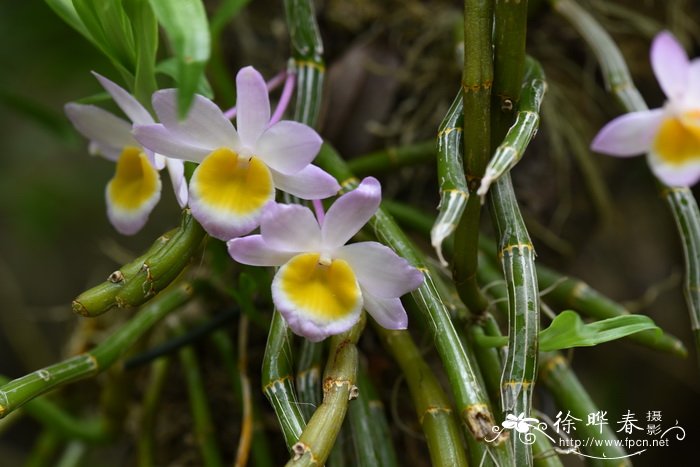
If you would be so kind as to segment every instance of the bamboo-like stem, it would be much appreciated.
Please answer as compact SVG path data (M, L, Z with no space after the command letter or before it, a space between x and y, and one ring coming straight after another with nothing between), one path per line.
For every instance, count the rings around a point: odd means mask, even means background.
M91 443L103 443L112 439L113 433L108 430L108 426L103 418L85 419L80 419L76 418L50 400L45 398L38 398L29 402L23 407L23 411L28 415L40 422L43 426L57 433L60 437L70 439L76 439ZM10 382L10 379L0 375L0 385L4 385Z
M544 435L536 430L535 431L535 442L533 445L533 463L534 467L563 467L563 464L554 448L548 438Z
M535 252L521 216L513 190L509 173L505 173L493 186L490 192L490 207L497 235L502 239L499 245L501 262L508 290L509 341L507 357L504 363L504 370L501 381L501 400L504 413L509 414L530 416L531 410L533 385L536 377L539 323L539 292L534 262ZM512 444L517 465L532 465L532 456L530 446L513 437Z
M442 245L446 238L455 231L463 214L469 195L462 156L463 152L463 132L464 128L463 95L461 89L438 128L437 143L438 152L437 161L437 169L440 186L440 203L438 207L438 215L430 232L431 242L436 251L442 265L448 266L442 252Z
M293 357L291 345L291 333L285 321L279 312L275 311L273 315L263 359L262 376L262 388L263 392L270 402L278 419L287 447L291 451L293 446L297 443L306 423L300 409L293 383Z
M298 442L293 446L293 457L286 466L295 466L324 465L339 433L348 408L348 402L357 397L356 379L358 363L358 354L356 344L364 328L367 315L363 314L359 322L348 331L331 337L329 357L324 373L323 384L323 402L315 411L301 435Z
M514 121L489 162L477 193L483 199L492 183L506 171L511 169L519 161L530 142L534 137L538 129L540 118L539 113L542 100L546 90L546 83L544 79L544 73L540 64L529 56L526 61L526 73L523 79L521 97L517 107L517 111ZM511 102L513 96L497 98ZM498 114L500 121L510 116L508 115Z
M32 399L40 395L69 383L95 375L108 368L118 359L145 333L160 320L192 298L193 290L189 284L180 284L169 289L150 302L136 315L121 328L99 345L90 351L34 372L5 384L0 387L0 419Z
M572 416L585 421L588 414L597 413L598 409L563 357L557 353L544 353L541 355L539 373L540 381L554 397L559 408L563 411L569 411ZM590 465L608 466L613 464L617 467L631 465L628 459L622 458L627 455L620 445L614 444L617 439L612 429L607 424L601 425L578 423L576 433L580 439L590 438L595 439L611 440L611 443L593 443L584 449L587 454L601 459L588 459Z
M65 447L61 456L56 463L52 464L56 467L78 467L80 466L87 451L87 446L81 441L74 440L68 443Z
M375 389L361 364L357 374L359 393L359 397L350 405L348 416L352 433L352 439L357 467L394 467L398 465L395 450L390 434L382 402L377 396Z
M292 55L297 78L297 96L294 119L313 127L316 125L320 111L325 69L323 58L323 46L315 16L314 6L312 0L285 0L284 4L292 49Z
M436 288L434 275L428 269L423 255L413 244L390 216L381 207L368 225L377 235L378 239L389 246L423 272L425 279L422 285L411 293L436 344L436 348L445 368L459 411L460 417L465 424L467 437L472 437L477 441L481 441L491 433L491 428L495 423L485 392L479 383L471 363L467 357L465 349L450 318L449 311L442 300ZM325 144L316 160L318 164L341 181L345 190L350 190L358 184L343 159Z
M116 296L119 291L138 274L146 260L156 253L168 243L178 229L174 229L159 237L145 253L119 269L110 274L106 281L80 294L72 303L73 311L80 315L87 317L93 317L98 316L110 310L112 307L117 306Z
M374 330L381 340L383 345L397 362L406 379L413 401L417 416L426 437L432 465L447 466L464 466L468 464L466 454L462 446L459 431L450 402L430 368L421 355L408 331L397 331L387 330L378 326L374 326Z
M576 29L593 51L600 65L607 89L627 112L647 110L647 105L633 82L621 52L609 35L587 11L571 0L549 0L553 7L560 14ZM700 356L700 209L690 188L675 188L667 187L657 180L657 187L670 208L675 220L683 249L686 271L684 285L684 293L690 317L691 327L695 340L696 352Z
M463 133L463 165L469 193L474 194L479 186L491 153L491 94L493 79L492 35L493 31L493 0L464 0L464 64L462 80L463 112L465 125ZM478 197L469 196L454 235L453 276L460 297L473 314L478 314L485 310L488 303L476 284L476 272L478 268L478 239L480 227L481 207Z
M321 363L323 348L323 344L304 340L302 343L298 360L299 361L296 376L296 383L297 395L299 399L301 411L307 421L316 409L322 401L321 372Z
M190 407L193 418L195 440L199 448L203 467L219 467L223 465L218 445L216 439L216 430L213 423L207 397L207 393L200 369L197 356L192 347L183 347L178 353L180 362L187 387ZM179 334L184 330L180 329Z
M148 387L143 399L139 433L137 442L138 452L138 463L139 467L152 467L157 465L155 451L155 432L156 422L162 394L166 384L171 360L166 357L155 360L152 364Z
M125 283L123 288L117 294L115 299L119 307L131 307L141 305L166 287L179 276L199 247L206 233L198 222L193 218L189 209L185 209L182 214L181 225L168 243L144 261L139 271L132 280Z
M368 175L383 173L403 167L417 164L430 162L434 160L436 155L435 142L431 140L398 147L390 147L351 159L348 163L350 170L360 177Z

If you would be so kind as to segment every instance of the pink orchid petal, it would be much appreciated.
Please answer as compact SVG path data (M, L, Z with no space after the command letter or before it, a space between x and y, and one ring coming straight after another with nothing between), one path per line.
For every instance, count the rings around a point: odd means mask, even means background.
M170 131L161 124L153 124L149 125L135 125L133 131L133 135L138 142L146 148L156 153L161 154L167 157L181 159L199 163L210 153L212 152L213 148L204 146L199 146L190 142L189 140L181 139L179 134Z
M688 81L690 84L687 88L683 98L683 108L695 110L700 108L700 58L696 58L690 62L688 73Z
M395 330L402 330L407 328L408 324L408 319L407 314L399 298L384 298L376 297L363 288L363 295L364 307L376 322L386 329Z
M153 94L153 106L160 121L172 134L177 135L178 139L185 141L194 146L209 148L210 151L220 147L226 147L238 151L240 147L239 137L231 122L224 116L220 108L210 100L200 95L195 95L188 113L184 120L179 119L177 104L177 91L173 89L164 89Z
M317 250L320 243L321 234L319 225L311 210L306 207L298 205L279 204L272 202L264 207L260 223L260 229L262 237L267 245L274 250L297 253Z
M406 260L395 253L392 249L377 242L361 242L343 246L334 252L334 256L348 262L357 276L358 282L364 290L368 291L377 297L388 298L399 297L419 287L424 279L423 274L417 269L409 264Z
M265 81L259 72L252 67L248 66L240 70L236 77L237 100L236 104L237 112L237 128L243 145L253 149L266 128L270 120L270 106L268 93Z
M685 51L681 45L671 33L667 31L661 31L655 38L651 47L651 64L658 82L666 96L670 99L677 99L683 95L688 85L688 74L689 60Z
M170 158L166 158L165 162L167 166L173 189L177 200L180 207L183 208L188 204L188 188L184 173L184 162L181 160Z
M350 191L337 199L326 213L322 227L322 237L323 245L328 248L337 248L343 245L365 225L376 212L381 201L381 187L378 181L372 177L366 177L355 190Z
M649 151L659 126L665 116L665 112L662 108L649 111L642 111L625 114L613 120L603 127L596 136L591 144L592 150L614 156L625 157L637 155Z
M287 262L296 253L282 252L272 249L263 239L261 235L251 235L246 237L238 238L233 239L227 242L228 252L234 260L242 264L257 266L280 266Z
M317 199L324 199L336 194L341 188L336 179L326 172L318 167L313 165L309 165L293 175L285 175L270 168L275 186L279 189L290 194L306 200Z
M70 103L65 106L65 113L78 131L84 136L102 146L117 148L121 151L126 146L140 146L134 139L131 134L132 125L128 122L98 107L91 105L85 105Z
M311 128L301 123L290 121L280 121L266 130L260 137L255 146L255 154L259 157L271 168L286 175L297 173L311 163L318 153L322 143L320 136Z
M127 91L112 81L101 75L95 72L92 72L103 87L111 96L116 103L134 124L150 124L155 123L150 113Z

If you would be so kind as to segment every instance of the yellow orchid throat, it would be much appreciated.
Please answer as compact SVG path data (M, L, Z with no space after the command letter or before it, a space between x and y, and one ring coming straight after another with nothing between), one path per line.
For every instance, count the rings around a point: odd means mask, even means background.
M138 210L160 190L159 176L157 171L153 168L144 152L138 147L126 146L122 152L117 162L115 175L110 181L107 188L108 196L115 207L129 211Z
M681 120L676 118L667 118L661 124L653 144L653 150L663 161L669 164L678 166L683 165L693 160L700 160L700 127L691 123L695 118L689 115Z
M259 210L274 197L274 187L271 174L266 165L256 157L240 157L233 151L227 148L219 148L208 155L202 162L192 178L192 182L201 200L211 207L240 216L246 216Z
M305 253L294 257L279 270L278 284L286 300L295 308L319 320L326 322L344 318L358 310L362 303L362 295L353 270L345 260L334 259L328 265L320 264L320 253Z

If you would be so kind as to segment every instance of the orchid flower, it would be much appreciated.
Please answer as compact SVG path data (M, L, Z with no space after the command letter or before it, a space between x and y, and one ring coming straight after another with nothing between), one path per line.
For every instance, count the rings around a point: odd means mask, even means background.
M272 284L273 302L294 332L314 342L345 331L358 321L363 307L382 326L389 329L406 329L407 316L399 297L419 286L423 280L423 274L389 248L376 242L362 242L346 245L347 241L359 231L378 209L381 198L381 187L376 179L369 177L364 179L356 189L338 198L320 222L308 207L270 203L263 210L259 234L231 240L227 244L231 256L240 263L259 266L281 266L275 274Z
M669 32L665 31L658 34L654 40L651 49L651 62L656 78L667 98L665 105L661 108L629 113L615 119L602 128L591 144L593 150L615 156L625 157L647 152L649 164L653 173L666 184L672 186L689 186L700 180L700 59L690 61L684 49Z
M70 103L65 106L65 112L77 130L91 141L89 146L91 154L99 154L109 160L116 162L116 171L106 188L106 200L108 217L118 232L127 235L134 234L142 228L151 212L159 200L162 186L158 172L167 165L178 202L182 208L187 204L187 187L185 183L183 161L167 158L142 147L132 136L132 123L114 115L96 106ZM97 73L93 73L101 84L128 118L135 124L153 124L154 120L146 109L129 93L115 83Z
M202 96L196 95L187 118L180 122L177 112L176 89L169 89L156 92L153 97L153 106L162 124L135 126L134 136L146 147L164 155L200 163L190 181L189 194L192 213L210 235L225 241L246 234L258 227L263 207L275 197L275 187L303 199L323 198L336 194L340 187L335 179L323 170L310 164L319 151L322 141L314 130L303 124L291 121L271 122L269 97L263 77L253 67L245 67L236 76L237 98L237 129L213 102Z

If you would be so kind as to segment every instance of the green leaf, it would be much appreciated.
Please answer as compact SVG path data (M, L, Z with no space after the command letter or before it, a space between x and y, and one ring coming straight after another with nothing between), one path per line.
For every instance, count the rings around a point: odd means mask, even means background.
M156 71L172 78L179 87L177 69L178 64L176 58L168 58L158 63L156 67ZM212 99L214 95L212 88L205 75L202 74L196 88L196 93Z
M639 332L649 330L656 330L659 334L661 331L649 317L641 315L625 315L585 324L576 312L568 310L559 314L552 322L549 327L541 331L539 337L539 351L550 351L574 347L591 346L621 338Z
M94 43L94 40L89 32L81 20L71 0L45 0L51 9L66 23L90 41Z
M157 20L148 0L124 0L124 8L130 20L136 49L136 61L134 91L134 96L148 108L150 108L152 94L158 89L155 75L156 63L156 56L158 45L158 25Z
M177 60L178 104L178 111L181 117L185 116L204 71L205 66L210 56L210 34L205 10L201 0L150 0L151 5L168 38Z

